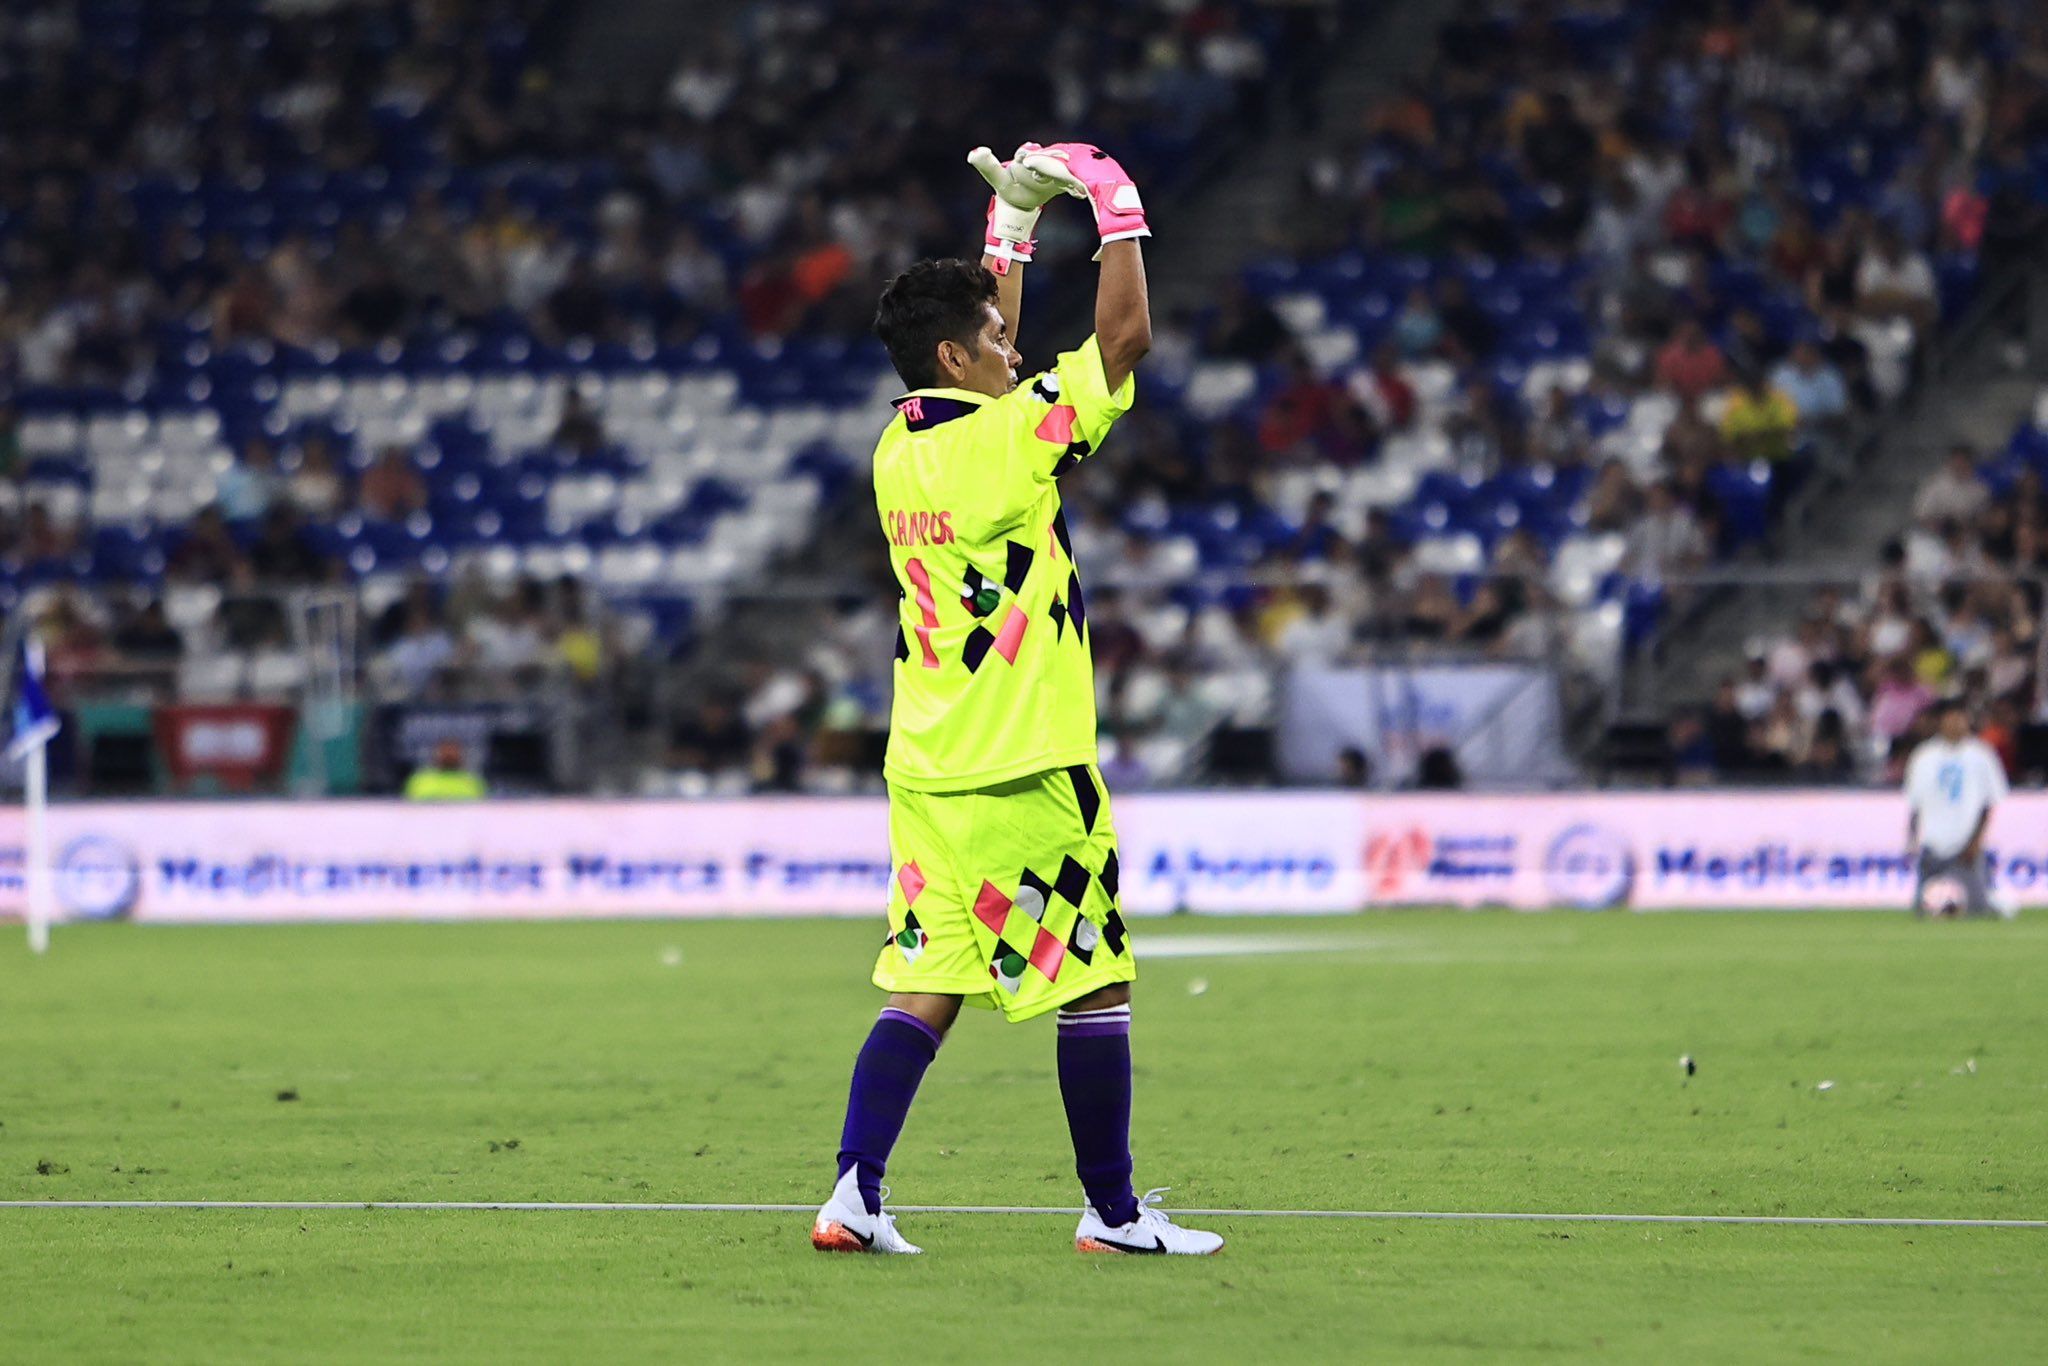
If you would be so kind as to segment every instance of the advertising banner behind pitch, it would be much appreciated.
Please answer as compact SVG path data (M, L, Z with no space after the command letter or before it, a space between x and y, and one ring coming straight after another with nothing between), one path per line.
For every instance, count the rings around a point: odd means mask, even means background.
M889 884L886 809L880 798L695 801L513 801L440 805L372 801L79 804L52 808L58 901L69 918L129 917L148 922L275 921L317 919L880 914ZM1355 799L1325 794L1277 794L1243 802L1184 796L1132 797L1117 801L1122 897L1127 913L1209 910L1347 910L1360 905L1361 808ZM0 809L0 913L20 913L23 900L20 812Z
M417 807L394 802L206 802L62 805L51 811L56 884L61 911L71 919L125 916L148 922L845 914L879 915L890 880L884 803L872 798L695 802L510 801ZM1115 802L1126 913L1340 911L1399 905L1678 909L1904 907L1912 886L1900 799L1884 792L1515 795L1296 793L1131 794ZM2020 794L2000 808L1989 835L1996 887L2019 904L2048 905L2048 794ZM20 914L23 898L20 809L0 809L0 914Z

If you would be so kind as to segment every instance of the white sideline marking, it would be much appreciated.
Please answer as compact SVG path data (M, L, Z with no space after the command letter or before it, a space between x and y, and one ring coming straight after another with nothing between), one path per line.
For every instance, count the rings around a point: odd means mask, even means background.
M1363 1220L1639 1224L1766 1225L1813 1227L1914 1227L2048 1229L2048 1219L2004 1219L1609 1213L1186 1208L1169 1211L1178 1215L1203 1218L1305 1218ZM446 1212L771 1213L815 1213L811 1204L452 1201L129 1200L57 1200L0 1200L0 1209L365 1211ZM950 1215L1075 1215L1078 1208L986 1205L951 1206L906 1204L890 1206L895 1212Z
M1145 960L1209 957L1227 957L1345 951L1399 946L1403 941L1381 937L1194 934L1143 935L1136 951Z

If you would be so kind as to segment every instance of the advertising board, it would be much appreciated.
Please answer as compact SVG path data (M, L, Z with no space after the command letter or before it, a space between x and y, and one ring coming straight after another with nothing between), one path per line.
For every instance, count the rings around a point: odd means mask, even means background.
M74 919L126 917L145 922L879 914L889 880L885 805L875 798L769 798L706 802L547 800L411 806L389 801L83 803L52 809L54 879L62 915ZM1586 793L1557 795L1367 794L1328 792L1133 794L1115 801L1127 914L1321 912L1413 905L1674 909L1904 907L1912 887L1901 802L1894 794L1855 792ZM1996 814L1989 840L1996 888L2018 903L2048 905L2048 793L2014 795ZM20 914L23 897L20 809L0 809L0 913Z

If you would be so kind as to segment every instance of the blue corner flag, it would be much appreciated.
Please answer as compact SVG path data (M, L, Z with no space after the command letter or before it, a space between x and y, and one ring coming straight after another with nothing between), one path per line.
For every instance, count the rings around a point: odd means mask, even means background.
M40 644L24 634L17 651L11 733L5 750L9 759L19 760L48 743L58 732L61 724L44 685L44 655Z

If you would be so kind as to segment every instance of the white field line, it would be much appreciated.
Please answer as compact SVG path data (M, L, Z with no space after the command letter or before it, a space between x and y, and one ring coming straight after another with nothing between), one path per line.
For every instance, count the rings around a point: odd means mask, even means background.
M1362 950L1397 949L1414 943L1413 939L1379 936L1299 936L1260 934L1231 935L1227 934L1178 933L1141 936L1136 951L1143 960L1327 953Z
M1197 1218L1296 1218L1404 1221L1796 1226L1801 1227L1902 1227L2048 1229L2048 1219L2006 1219L1733 1215L1697 1214L1185 1208L1171 1213ZM456 1201L123 1200L0 1200L0 1210L233 1210L457 1212L720 1213L811 1214L816 1208L809 1204ZM896 1213L951 1215L1077 1215L1077 1208L987 1205L950 1206L892 1205Z

